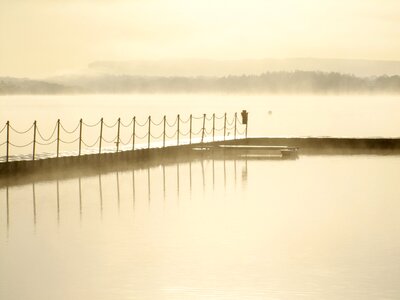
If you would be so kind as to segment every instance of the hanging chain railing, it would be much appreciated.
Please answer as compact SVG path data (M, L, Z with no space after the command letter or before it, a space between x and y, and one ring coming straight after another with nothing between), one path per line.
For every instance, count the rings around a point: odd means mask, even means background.
M32 146L32 160L36 160L36 145L47 146L56 143L56 157L60 157L60 152L61 144L73 144L78 142L78 156L82 155L82 145L86 149L91 149L98 146L98 154L101 154L104 149L103 142L110 144L115 144L114 152L120 152L120 145L125 146L124 150L128 150L127 147L131 144L130 150L138 149L137 144L137 140L143 141L147 139L146 147L151 149L151 143L156 141L162 143L162 147L167 147L167 138L170 145L181 145L183 136L188 144L210 141L214 141L218 138L223 140L241 137L247 137L248 128L247 121L247 115L245 123L238 119L237 112L229 119L226 113L218 116L217 114L197 116L191 115L187 118L183 118L178 114L175 119L169 121L165 115L159 122L152 120L150 115L142 124L134 117L127 123L122 122L120 117L114 124L108 124L101 118L97 123L91 124L86 123L81 119L75 128L71 130L66 129L59 119L57 121L49 136L45 135L39 128L36 120L28 129L21 131L12 127L9 121L0 129L0 135L5 131L6 139L3 143L0 137L0 147L5 146L6 150L5 162L9 162L11 155L10 147L21 148ZM84 140L83 136L85 127L94 129L99 127L99 134L96 140L91 142ZM24 144L16 144L11 142L11 134L25 135L32 134L33 140ZM104 136L104 127L111 129L117 127L114 137L110 139ZM130 132L129 140L125 140L121 137L123 129ZM68 136L76 134L79 129L78 136L68 138ZM159 128L162 128L161 133Z

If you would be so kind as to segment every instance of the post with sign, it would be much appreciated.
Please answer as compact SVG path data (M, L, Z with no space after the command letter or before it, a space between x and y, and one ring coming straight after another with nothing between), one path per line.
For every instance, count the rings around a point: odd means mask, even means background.
M246 125L245 132L245 138L247 138L248 126L248 112L246 110L242 110L241 114L242 120L242 124Z

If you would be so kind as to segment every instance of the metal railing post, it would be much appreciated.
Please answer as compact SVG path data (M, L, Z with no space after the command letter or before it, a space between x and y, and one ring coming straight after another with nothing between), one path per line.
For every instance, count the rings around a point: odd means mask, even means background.
M118 119L117 134L117 143L116 141L117 151L115 152L119 152L120 136L120 127L121 121L119 117Z
M165 147L166 135L166 117L164 114L163 121L163 147Z
M227 117L227 113L225 113L224 116L224 142L226 139L226 131Z
M8 120L6 124L6 130L7 128L6 133L7 137L6 138L6 162L10 161L9 160L9 146L10 142L9 137L10 129L9 131L10 127L10 123Z
M192 114L190 114L190 126L189 133L190 131L189 136L190 144L192 144Z
M213 143L215 140L215 113L213 113L213 124L212 133Z
M79 157L81 154L82 138L82 124L83 122L81 118L80 120L79 126L80 128L79 143Z
M204 139L205 132L205 128L206 114L203 114L203 121L202 134L201 143L203 143Z
M235 113L234 119L235 117L234 124L234 139L236 140L237 125L237 113Z
M178 113L177 120L177 145L179 145L179 141L180 129L180 116Z
M132 139L132 150L134 150L135 146L135 142L136 132L135 134L136 126L136 117L133 117L133 124Z
M102 148L103 132L103 122L104 124L103 118L101 118L100 123L100 129L99 144L99 154L101 154Z
M57 122L57 158L59 157L60 141L60 119L58 119Z
M34 130L33 141L33 153L32 160L35 160L36 144L36 136L37 126L37 122L35 119L34 123L33 132Z
M150 148L150 144L151 132L151 116L149 116L148 119L148 149Z

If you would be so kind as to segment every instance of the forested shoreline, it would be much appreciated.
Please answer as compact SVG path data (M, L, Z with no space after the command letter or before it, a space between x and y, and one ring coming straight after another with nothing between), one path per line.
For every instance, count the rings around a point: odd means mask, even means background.
M31 94L78 94L117 93L254 93L289 94L303 94L307 93L324 94L352 94L375 93L388 93L395 94L400 93L400 76L357 77L352 75L337 73L298 71L292 72L269 72L258 75L250 75L214 77L183 77L173 76L169 77L153 76L109 75L83 76L69 76L49 78L44 80L35 80L24 78L0 77L0 95Z

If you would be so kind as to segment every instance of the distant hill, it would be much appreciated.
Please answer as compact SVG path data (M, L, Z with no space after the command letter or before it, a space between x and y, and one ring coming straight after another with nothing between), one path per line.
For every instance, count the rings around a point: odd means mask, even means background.
M7 95L18 94L62 94L74 92L78 92L80 88L74 87L68 87L61 84L48 82L46 81L34 80L23 78L0 77L0 95L9 94Z
M400 75L400 61L358 60L334 59L296 58L288 59L267 59L245 60L217 60L195 59L169 60L149 60L127 61L102 61L94 62L89 65L89 70L106 74L122 75L149 76L219 76L251 74L260 74L266 72L281 72L279 71L292 72L298 70L306 71L333 72L353 75L363 77L389 75L387 76Z
M214 77L174 77L149 76L111 75L85 76L67 76L51 78L45 81L39 81L26 79L0 78L0 94L54 94L87 93L260 93L293 94L311 93L322 94L395 93L400 93L400 76L359 77L337 73L296 71L294 72L269 72L258 75L250 75Z

